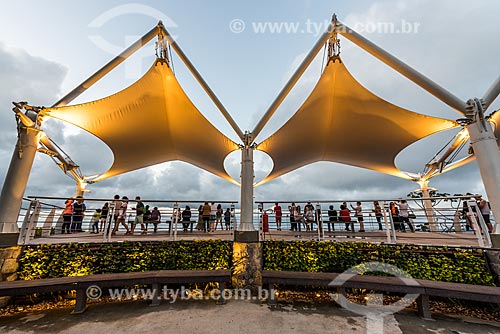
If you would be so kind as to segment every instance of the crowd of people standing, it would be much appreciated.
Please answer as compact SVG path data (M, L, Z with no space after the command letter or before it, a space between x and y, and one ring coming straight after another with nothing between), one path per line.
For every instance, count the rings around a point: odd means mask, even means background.
M162 215L158 207L155 207L151 210L149 205L145 205L139 196L135 196L134 204L132 208L134 215L130 213L127 215L129 208L129 200L127 196L123 196L115 195L113 200L109 203L105 202L102 208L95 209L90 219L89 232L95 234L107 232L115 236L121 225L125 230L125 235L132 235L136 233L136 229L139 225L140 230L140 234L144 235L148 233L149 226L153 226L153 233L157 233L158 227L162 220ZM195 228L199 231L210 232L216 231L219 227L222 231L232 229L232 218L234 215L229 207L224 211L220 203L216 206L214 202L210 203L206 202L198 208L198 223ZM65 207L63 211L63 223L61 233L64 234L83 232L82 223L87 209L82 196L79 196L74 199L67 199L65 202ZM182 224L182 228L184 232L193 231L193 214L189 205L186 205L184 209L173 210L170 223L176 221ZM133 216L133 220L129 219Z
M344 202L340 206L338 212L334 205L329 205L327 213L328 218L324 223L328 232L335 231L335 224L343 224L343 230L355 232L355 223L359 226L358 232L365 232L365 222L364 220L366 212L363 208L362 203L358 201L355 205ZM290 231L312 230L314 223L318 225L324 218L321 208L319 206L315 209L311 202L307 202L302 212L301 206L293 202L288 206L290 225ZM412 211L405 199L400 201L390 202L390 213L396 229L402 231L406 231L405 224L412 232L416 231L410 218ZM370 216L374 215L379 230L383 231L383 216L382 209L378 201L373 201L373 207L368 214ZM281 206L275 202L273 209L276 219L276 227L278 231L282 230L282 219L283 215Z
M329 205L326 219L319 204L316 208L309 201L302 210L301 206L292 203L288 206L290 226L290 231L310 231L316 228L326 229L330 233L340 226L343 230L353 232L365 232L365 216L374 217L376 222L375 228L382 232L385 221L392 222L395 230L403 232L410 231L415 233L415 227L413 221L415 215L406 200L391 201L387 208L388 215L384 217L383 209L377 200L373 202L373 206L365 210L362 203L358 201L355 205L345 202L340 205L338 212L334 205ZM140 228L140 234L147 234L151 225L154 233L158 232L158 227L162 220L162 214L156 205L153 209L143 203L140 196L136 196L131 208L134 214L128 213L129 207L129 200L127 196L116 195L110 203L106 202L101 208L95 209L91 216L89 228L89 233L109 233L114 236L122 226L125 230L125 235L132 235L136 233L136 228ZM197 212L193 213L189 205L183 209L177 208L173 210L170 223L175 221L181 223L183 232L194 231L213 232L217 230L228 230L233 229L234 220L234 211L229 208L224 209L221 204L206 202L199 206ZM65 204L61 233L65 234L83 232L82 223L86 214L87 208L82 195L72 199L66 199ZM479 211L490 233L492 229L489 203L479 196L471 210L466 210L466 205L469 201L464 201L463 217L465 217L467 230L473 229L472 215L478 216ZM282 231L284 211L279 203L275 203L271 210L274 213L277 231ZM191 219L197 214L197 222ZM360 227L355 231L356 226Z

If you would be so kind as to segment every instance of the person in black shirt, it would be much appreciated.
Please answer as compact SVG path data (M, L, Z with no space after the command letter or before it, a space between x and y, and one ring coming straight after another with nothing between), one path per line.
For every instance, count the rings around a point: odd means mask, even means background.
M335 231L335 222L339 221L338 220L338 215L336 210L335 210L333 205L330 205L329 207L328 214L329 218L328 227L328 232Z
M71 229L73 233L80 232L82 232L82 223L84 215L84 213L86 209L82 196L76 196L77 200L73 205L73 218L72 229Z
M189 205L184 208L186 209L182 211L182 219L183 231L186 232L188 231L188 228L190 224L190 220L192 215Z
M98 232L103 232L106 224L109 212L109 203L106 202L102 208L101 211L100 226L100 230L99 228Z

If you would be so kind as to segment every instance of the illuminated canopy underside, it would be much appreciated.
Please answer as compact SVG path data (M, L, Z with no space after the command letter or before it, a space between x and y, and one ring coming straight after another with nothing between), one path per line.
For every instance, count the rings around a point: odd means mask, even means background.
M492 123L494 131L495 137L500 148L500 110L497 110L490 115L490 122Z
M226 172L223 165L225 157L231 152L238 149L238 145L225 136L210 123L197 109L183 91L166 62L157 60L147 73L135 83L122 91L108 97L95 101L78 105L47 109L43 110L44 114L73 124L85 130L99 138L110 147L114 155L114 162L108 171L98 177L95 182L120 174L168 161L178 160L190 163L231 181L232 179Z
M296 113L273 135L258 145L257 149L266 152L274 161L273 171L259 184L261 184L307 164L320 161L331 161L365 168L408 179L412 179L394 165L395 158L400 151L420 139L437 132L457 126L455 122L415 113L392 104L376 96L366 89L352 77L342 62L338 59L329 62L314 90Z

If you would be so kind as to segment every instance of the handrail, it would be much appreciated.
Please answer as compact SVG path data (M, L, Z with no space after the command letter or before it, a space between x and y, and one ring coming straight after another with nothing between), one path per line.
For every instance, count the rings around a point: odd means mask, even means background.
M454 196L432 197L411 197L389 198L390 199L385 198L363 199L334 199L330 200L324 199L319 200L309 199L304 200L300 199L290 200L278 200L266 201L256 200L255 203L289 203L293 202L298 203L304 203L308 202L315 203L330 203L353 202L369 202L378 201L380 202L387 201L385 202L407 200L405 201L428 200L453 199L469 199L477 196L475 195L464 195L460 196Z
M141 198L140 202L157 203L203 203L207 202L212 203L210 202L219 203L238 203L237 199L236 201L221 200L202 200L176 199L165 200L153 199L143 199ZM73 197L64 197L42 196L35 196L31 195L26 197L30 200L47 199L58 200L62 200L71 199L76 200L79 198ZM116 199L110 198L91 198L83 197L82 199L86 201L112 201ZM136 199L129 198L128 201L131 202L136 202Z

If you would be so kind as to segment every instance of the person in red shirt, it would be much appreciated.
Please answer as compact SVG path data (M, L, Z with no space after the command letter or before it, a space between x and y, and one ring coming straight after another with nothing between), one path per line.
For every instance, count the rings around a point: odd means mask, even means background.
M345 230L348 231L353 231L354 233L354 223L351 222L350 211L347 207L347 205L342 204L340 207L340 220L344 222L345 224ZM348 227L351 226L351 229Z
M280 205L279 207L279 203L275 203L274 209L273 210L275 214L276 220L277 230L279 231L283 230L281 229L282 217L282 209Z

